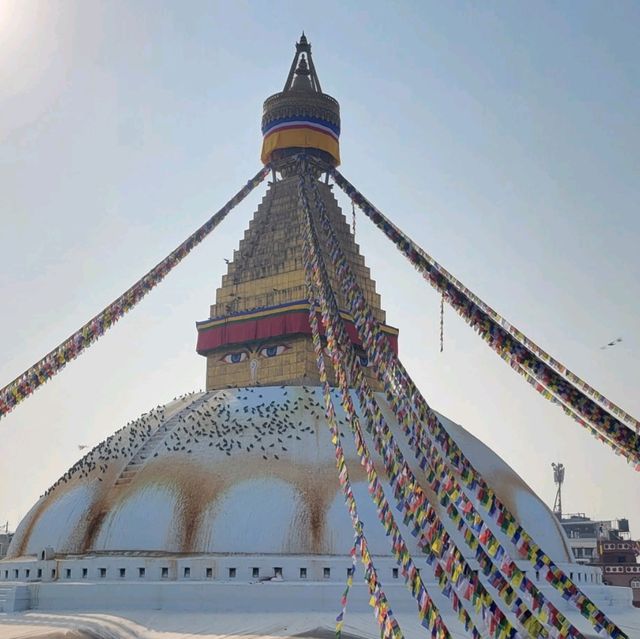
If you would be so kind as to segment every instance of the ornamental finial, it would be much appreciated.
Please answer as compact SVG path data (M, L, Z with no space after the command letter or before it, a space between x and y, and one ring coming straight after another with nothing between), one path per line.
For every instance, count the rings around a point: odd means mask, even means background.
M275 164L285 157L304 149L322 158L329 164L335 166L339 164L339 150L340 118L339 105L335 99L322 92L311 54L311 46L303 30L300 40L295 44L296 51L282 92L271 96L264 103L262 126L263 137L262 162Z
M311 73L307 64L307 61L304 54L302 54L299 59L299 63L295 71L295 76L290 90L299 91L313 91L314 89L310 75Z

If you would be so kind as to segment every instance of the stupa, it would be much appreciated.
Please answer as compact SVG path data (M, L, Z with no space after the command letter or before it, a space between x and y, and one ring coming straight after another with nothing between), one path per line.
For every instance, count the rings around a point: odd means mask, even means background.
M121 428L77 462L34 505L19 525L5 560L0 562L0 582L20 582L22 590L14 589L13 608L34 607L46 610L149 607L236 612L249 615L277 611L292 619L309 610L320 611L331 629L352 561L354 533L340 486L312 337L303 258L303 219L294 158L302 152L334 167L339 163L340 114L338 101L322 92L307 39L301 36L284 89L264 101L262 160L274 169L268 189L229 264L207 319L197 323L197 352L206 359L206 391L174 399ZM442 425L523 526L563 570L601 596L599 569L574 563L564 534L552 512L507 464L461 426L440 415ZM367 479L343 411L338 410L338 422L354 494L378 574L399 621L416 615L368 490ZM348 263L393 352L399 351L398 330L387 323L376 287L330 185L318 172L315 184ZM402 440L401 430L377 378L372 374L328 253L323 249L342 318L390 429ZM374 637L377 624L368 611L369 593L356 574L349 605L354 615L361 614L360 634ZM567 615L563 599L532 571L528 561L518 564ZM426 568L423 577L431 595L445 616L448 605ZM461 540L461 532L446 519L445 507L434 498L433 505L453 539ZM421 568L421 552L407 527L404 540ZM445 617L454 636L467 636L456 614ZM387 494L394 494L382 462L375 462ZM517 556L510 539L496 526L495 536ZM417 477L422 476L418 462L406 454ZM477 568L475 553L466 551L466 559Z

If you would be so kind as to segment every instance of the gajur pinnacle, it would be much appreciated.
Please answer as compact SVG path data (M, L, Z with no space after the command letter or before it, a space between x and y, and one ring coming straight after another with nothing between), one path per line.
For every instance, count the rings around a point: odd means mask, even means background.
M296 47L296 51L282 92L270 96L264 103L262 123L263 141L261 159L265 164L271 163L276 170L282 171L287 166L290 157L305 149L309 154L314 155L330 166L336 166L340 164L339 146L340 124L340 114L339 103L332 97L322 92L321 87L313 61L310 44L303 33Z

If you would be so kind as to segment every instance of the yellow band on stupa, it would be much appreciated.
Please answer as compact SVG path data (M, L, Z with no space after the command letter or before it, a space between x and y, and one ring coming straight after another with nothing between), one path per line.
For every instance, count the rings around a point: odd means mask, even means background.
M263 137L261 159L264 164L271 163L275 170L282 159L286 164L290 155L295 154L296 149L316 150L323 161L330 165L336 166L340 164L339 142L340 130L340 109L338 101L322 91L311 55L311 46L304 35L296 45L296 51L283 90L267 98L264 103L261 125Z
M261 159L266 165L269 161L274 150L292 148L312 148L324 151L330 154L335 160L337 164L340 164L339 143L335 136L325 132L314 127L297 124L285 128L281 128L266 134L263 139Z

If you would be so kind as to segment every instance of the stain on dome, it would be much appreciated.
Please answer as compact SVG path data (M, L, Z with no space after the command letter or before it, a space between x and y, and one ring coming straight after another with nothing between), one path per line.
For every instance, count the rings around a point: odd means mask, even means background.
M61 554L126 551L214 553L348 554L353 536L350 519L343 505L328 426L324 417L321 391L318 387L290 386L243 388L194 394L160 407L125 426L86 455L41 498L19 526L8 552L10 557L36 553L48 545ZM444 427L523 525L556 561L571 561L564 537L551 512L518 475L493 452L459 426L442 417ZM367 531L381 528L367 493L366 480L343 412L338 412L349 472ZM373 553L390 555L390 547L384 535L371 535ZM393 420L382 394L377 394L391 427L402 441L401 427ZM410 550L416 551L412 536L406 535ZM380 463L377 470L382 478L386 477ZM446 516L441 517L445 526L450 526Z

